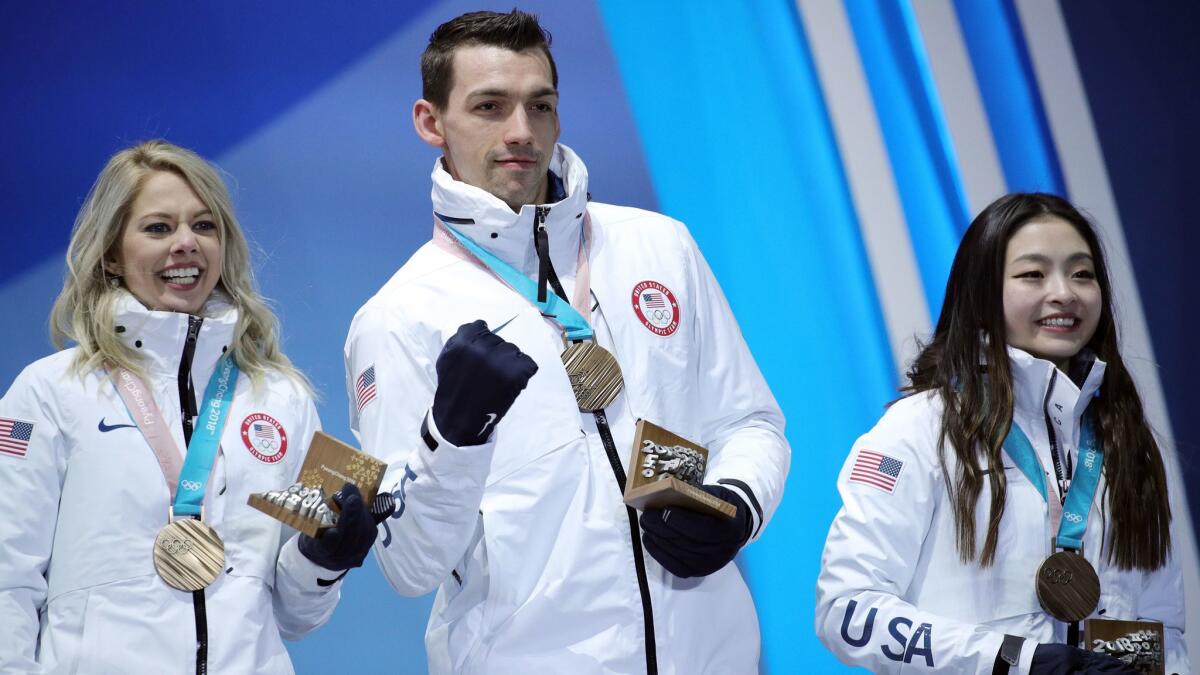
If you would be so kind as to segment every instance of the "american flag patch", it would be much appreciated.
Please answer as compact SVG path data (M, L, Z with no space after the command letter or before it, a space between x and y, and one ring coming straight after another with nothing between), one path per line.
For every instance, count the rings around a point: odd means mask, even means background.
M666 308L666 303L663 294L658 292L645 292L643 295L643 299L647 308L656 309Z
M33 423L7 418L0 418L0 454L4 454L19 457L25 457L27 452L29 443L32 437Z
M254 423L252 425L256 437L274 441L274 429L271 425L263 423Z
M360 411L376 397L376 389L375 368L372 364L358 376L355 386L356 397L358 410Z
M863 449L858 452L858 456L851 469L850 482L860 483L879 488L889 493L893 493L904 463L894 458L874 451Z

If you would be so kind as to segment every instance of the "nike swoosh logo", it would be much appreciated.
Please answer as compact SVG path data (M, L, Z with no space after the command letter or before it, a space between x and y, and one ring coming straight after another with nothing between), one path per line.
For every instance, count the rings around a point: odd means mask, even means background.
M478 435L483 435L486 431L495 421L498 415L494 413L488 413L488 420L480 431Z
M116 429L125 428L134 428L137 426L133 424L126 424L106 425L103 417L98 424L98 428L100 432L108 432Z
M514 320L519 315L515 315L497 327L491 330L492 333L497 334L504 328Z

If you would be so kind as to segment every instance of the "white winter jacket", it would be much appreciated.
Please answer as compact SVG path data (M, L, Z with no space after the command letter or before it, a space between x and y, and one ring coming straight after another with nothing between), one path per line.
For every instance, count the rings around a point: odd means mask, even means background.
M560 358L562 332L527 301L483 269L432 243L424 245L356 315L345 347L352 425L366 451L390 462L386 481L401 503L375 547L382 570L400 594L419 595L440 588L425 636L431 673L517 673L628 674L646 671L643 606L629 523L620 488L591 414L580 414ZM567 198L550 206L546 220L552 261L569 297L574 291L578 249L585 210L592 220L588 252L596 339L620 361L626 389L607 411L620 462L627 472L635 421L641 417L707 446L711 453L705 483L724 482L752 505L756 537L780 500L789 461L783 417L745 344L719 287L684 226L664 216L636 209L587 202L587 170L570 149L559 145L550 169L563 180ZM753 603L738 568L732 564L706 578L676 579L645 554L645 585L651 601L658 669L663 674L757 673L759 634ZM430 416L428 445L419 433L437 385L435 359L459 325L481 318L515 344L540 367L486 445L458 448L441 439ZM452 179L438 163L433 170L433 207L456 229L535 280L538 261L532 241L535 206L515 213L489 193ZM405 226L432 227L429 215Z
M168 587L155 573L151 550L158 531L167 523L170 495L157 459L104 372L73 375L68 368L76 350L70 348L27 366L0 402L0 417L33 425L26 452L0 454L0 673L187 673L196 671L197 633L192 594ZM311 397L287 377L271 373L256 391L246 374L240 375L204 501L204 519L225 542L225 572L205 591L208 673L292 674L290 660L280 638L296 639L326 621L339 598L339 585L320 585L318 579L338 576L305 560L279 522L246 505L248 494L286 487L293 481L319 421ZM182 452L184 448L177 378L189 322L186 314L149 311L127 293L119 302L115 323L122 341L146 357L146 384ZM191 371L198 400L223 350L231 341L238 311L214 296L205 307Z
M991 673L1005 633L1026 638L1015 673L1028 673L1036 643L1066 642L1066 626L1043 612L1034 591L1037 567L1054 551L1048 503L1005 452L1003 462L1007 480L1007 500L1000 525L997 561L990 568L961 563L956 546L956 528L937 450L943 407L939 394L927 393L910 396L893 404L873 429L856 441L837 482L844 503L829 532L817 587L816 630L822 642L844 662L882 673ZM1051 363L1009 347L1014 382L1014 422L1028 437L1046 474L1048 497L1057 502L1060 490L1051 459L1050 433L1077 465L1081 418L1089 402L1099 391L1106 364L1095 360L1081 388ZM1082 551L1098 572L1103 590L1094 618L1162 621L1166 627L1167 673L1189 673L1184 641L1183 588L1176 560L1153 573L1119 570L1102 551L1107 510L1103 478L1092 504ZM976 531L981 539L986 532L991 491L986 480L976 508ZM945 449L951 477L957 472L953 448Z

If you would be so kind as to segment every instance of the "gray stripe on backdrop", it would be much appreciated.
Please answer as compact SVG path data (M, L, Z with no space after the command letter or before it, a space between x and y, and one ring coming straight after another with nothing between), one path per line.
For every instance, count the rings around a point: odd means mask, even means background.
M918 266L885 144L850 24L842 4L825 0L797 0L797 7L803 23L849 186L881 308L895 367L903 383L906 365L916 354L916 338L926 339L931 331L930 313L923 289Z

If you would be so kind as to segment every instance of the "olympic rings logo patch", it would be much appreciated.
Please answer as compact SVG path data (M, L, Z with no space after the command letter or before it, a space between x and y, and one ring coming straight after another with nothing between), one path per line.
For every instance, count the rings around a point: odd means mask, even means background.
M678 329L680 312L677 299L670 289L657 281L645 280L635 285L631 295L632 304L636 315L646 328L657 335L667 338Z
M260 461L270 464L280 461L285 455L288 445L286 432L280 423L270 416L263 413L253 413L245 418L242 423L240 433L243 442L251 454Z
M187 480L183 480L178 484L185 490L195 492L200 490L202 486L198 481Z
M1066 520L1072 523L1078 523L1082 521L1083 517L1079 514L1071 512L1066 512L1062 515Z

